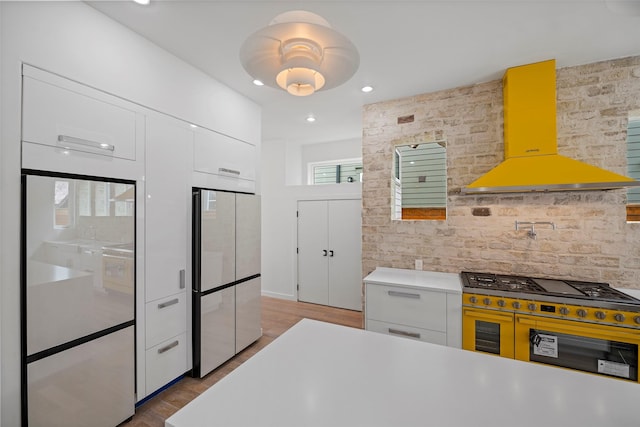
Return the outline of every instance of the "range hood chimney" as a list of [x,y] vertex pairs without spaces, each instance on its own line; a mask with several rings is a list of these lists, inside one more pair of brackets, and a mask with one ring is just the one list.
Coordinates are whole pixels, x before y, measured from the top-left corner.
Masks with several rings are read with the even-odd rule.
[[556,86],[555,59],[508,69],[503,78],[505,160],[500,164],[465,188],[461,189],[462,194],[506,193],[511,192],[537,192],[583,190],[605,190],[636,186],[640,186],[640,181],[599,168],[558,154],[556,134]]

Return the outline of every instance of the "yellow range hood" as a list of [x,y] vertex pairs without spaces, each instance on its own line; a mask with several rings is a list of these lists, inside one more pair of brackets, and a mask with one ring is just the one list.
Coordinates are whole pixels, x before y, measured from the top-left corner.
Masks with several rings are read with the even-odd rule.
[[556,136],[556,86],[555,59],[508,69],[503,77],[505,160],[500,164],[465,188],[461,189],[462,194],[565,191],[574,190],[607,190],[640,185],[640,181],[599,168],[558,154]]

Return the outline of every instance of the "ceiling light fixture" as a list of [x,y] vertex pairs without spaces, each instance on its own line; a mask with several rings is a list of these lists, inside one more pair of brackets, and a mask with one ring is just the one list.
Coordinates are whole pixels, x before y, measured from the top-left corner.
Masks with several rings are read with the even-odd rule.
[[374,87],[366,85],[368,86],[363,86],[361,89],[362,92],[367,93],[372,92]]
[[253,82],[254,85],[259,86],[264,86],[264,84],[261,80],[257,79],[254,79]]
[[332,88],[342,84],[352,77],[359,65],[359,54],[353,43],[344,36],[331,28],[330,24],[323,17],[307,11],[295,10],[278,15],[268,25],[249,36],[240,49],[240,61],[247,72],[254,78],[271,87],[281,88],[296,96],[308,96],[319,90]]
[[313,115],[309,115],[306,119],[307,122],[312,123],[316,121],[316,119]]

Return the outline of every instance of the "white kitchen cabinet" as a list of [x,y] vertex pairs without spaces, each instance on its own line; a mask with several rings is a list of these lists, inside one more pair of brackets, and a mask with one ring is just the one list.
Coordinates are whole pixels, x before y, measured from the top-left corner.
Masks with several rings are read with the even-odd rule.
[[182,333],[163,342],[147,350],[145,355],[146,365],[146,394],[148,395],[162,387],[177,377],[176,371],[183,373],[187,370],[187,333]]
[[[188,330],[188,300],[191,278],[189,261],[191,189],[189,179],[193,132],[187,123],[159,114],[149,114],[147,122],[146,136],[145,205],[145,256],[144,260],[145,282],[145,331],[144,338],[146,395],[150,394],[187,371],[188,349],[190,345],[185,338]],[[143,397],[141,389],[137,398]]]
[[361,200],[314,200],[314,201],[298,201],[298,299],[302,301],[356,310],[362,310],[361,291]]
[[253,192],[255,188],[257,157],[257,149],[255,145],[248,143],[208,129],[199,128],[194,131],[193,170],[195,174],[195,186],[215,188],[222,190]]
[[365,329],[454,347],[461,348],[462,331],[461,316],[462,294],[459,274],[377,267],[378,268],[364,279],[365,287]]
[[129,102],[92,88],[28,65],[23,65],[22,154],[22,166],[26,168],[78,173],[87,175],[137,179],[142,165],[144,154],[144,115],[141,108]]
[[191,194],[188,177],[188,163],[193,134],[184,123],[168,117],[150,116],[147,122],[146,162],[145,235],[146,262],[145,269],[145,293],[147,302],[154,301],[160,298],[179,293],[189,288],[187,274],[187,250],[189,243],[188,231],[190,214]]
[[187,293],[184,292],[174,295],[145,304],[146,346],[146,350],[173,337],[185,332],[185,324],[187,317]]

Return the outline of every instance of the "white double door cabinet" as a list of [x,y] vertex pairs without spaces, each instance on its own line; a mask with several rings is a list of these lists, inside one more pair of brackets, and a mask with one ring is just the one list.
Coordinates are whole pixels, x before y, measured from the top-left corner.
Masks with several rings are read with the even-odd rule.
[[298,299],[302,301],[362,311],[361,292],[362,283],[361,254],[361,200],[314,200],[314,201],[298,201]]

